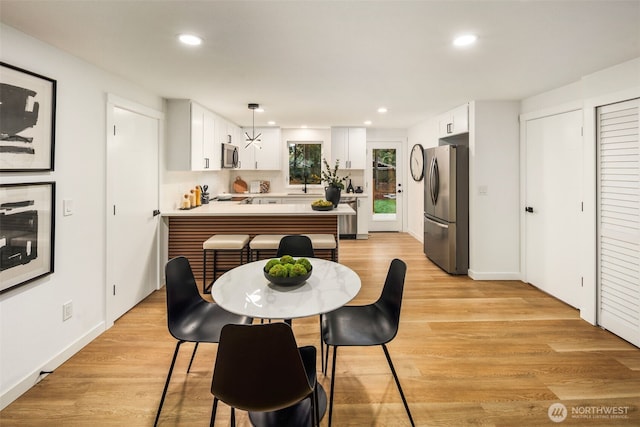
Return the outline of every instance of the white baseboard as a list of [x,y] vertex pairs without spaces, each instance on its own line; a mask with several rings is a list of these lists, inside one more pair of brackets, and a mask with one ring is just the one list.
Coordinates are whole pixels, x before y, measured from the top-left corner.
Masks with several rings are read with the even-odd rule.
[[40,375],[40,371],[53,371],[62,364],[69,359],[106,330],[104,322],[101,322],[81,337],[52,358],[42,366],[36,369],[6,391],[0,395],[0,411],[1,411],[44,378],[46,374]]
[[468,276],[474,280],[522,280],[521,272],[477,272],[470,269],[468,271]]

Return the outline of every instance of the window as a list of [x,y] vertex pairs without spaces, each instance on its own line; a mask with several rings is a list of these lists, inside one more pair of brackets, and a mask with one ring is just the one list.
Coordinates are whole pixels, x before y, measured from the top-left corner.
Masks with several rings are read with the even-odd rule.
[[322,154],[322,142],[296,142],[288,141],[289,159],[289,185],[321,185]]

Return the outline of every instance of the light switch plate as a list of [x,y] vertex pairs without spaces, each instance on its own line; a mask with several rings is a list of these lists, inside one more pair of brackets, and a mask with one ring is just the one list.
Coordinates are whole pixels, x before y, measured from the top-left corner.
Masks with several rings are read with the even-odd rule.
[[63,202],[63,214],[64,216],[68,216],[73,214],[73,200],[69,199],[64,199]]

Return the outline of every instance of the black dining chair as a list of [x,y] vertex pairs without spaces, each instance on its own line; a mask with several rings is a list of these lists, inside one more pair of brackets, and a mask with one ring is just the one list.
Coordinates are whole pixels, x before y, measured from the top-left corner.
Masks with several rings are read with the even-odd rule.
[[314,257],[314,251],[311,239],[307,236],[301,235],[285,235],[280,241],[276,256],[277,257],[281,257],[284,255],[290,255],[294,257]]
[[[386,345],[395,338],[398,330],[403,292],[407,266],[402,260],[394,259],[390,264],[382,292],[378,300],[372,304],[360,306],[344,306],[334,311],[324,314],[322,321],[322,338],[327,347],[327,358],[328,360],[329,349],[333,346],[333,352],[328,422],[331,427],[336,366],[337,350],[338,346],[382,346],[384,352],[412,426],[415,425],[407,402],[395,370]],[[324,363],[325,370],[329,360]]]
[[233,314],[226,311],[216,304],[203,299],[198,290],[194,276],[188,260],[184,257],[178,257],[170,260],[165,267],[167,306],[167,317],[169,333],[177,340],[175,349],[155,419],[154,425],[157,425],[166,395],[178,353],[181,345],[186,342],[194,342],[195,346],[190,361],[187,372],[189,372],[200,342],[215,343],[219,342],[221,329],[228,324],[250,324],[253,319],[249,317]]
[[[316,349],[312,345],[298,348],[291,327],[284,322],[259,325],[226,325],[222,330],[212,378],[211,391],[214,397],[210,426],[214,425],[219,400],[231,407],[231,425],[235,427],[235,409],[247,411],[256,416],[261,417],[257,425],[309,425],[309,420],[314,425],[319,425],[317,394]],[[286,422],[278,418],[278,414],[272,412],[285,409]]]
[[[307,236],[303,235],[286,235],[281,240],[275,257],[281,257],[284,255],[290,255],[294,257],[315,257],[314,251],[311,239]],[[320,341],[322,370],[325,370],[324,346],[321,338]],[[319,317],[320,326],[322,323],[322,314]],[[291,319],[285,319],[287,323],[291,324]]]

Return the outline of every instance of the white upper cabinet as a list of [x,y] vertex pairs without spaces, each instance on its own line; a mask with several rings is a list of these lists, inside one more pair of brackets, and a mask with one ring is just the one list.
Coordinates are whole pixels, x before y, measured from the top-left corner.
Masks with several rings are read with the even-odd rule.
[[331,168],[335,165],[336,160],[339,160],[341,169],[365,169],[366,163],[366,128],[357,128],[335,127],[331,129]]
[[469,131],[469,121],[468,114],[469,108],[468,104],[464,104],[446,113],[442,114],[439,118],[439,137],[441,138],[466,133]]
[[221,150],[215,140],[215,115],[200,105],[190,100],[178,99],[167,100],[167,133],[168,141],[167,166],[169,170],[187,170],[196,171],[217,170],[221,169]]
[[281,170],[281,165],[282,149],[281,132],[280,128],[255,128],[255,135],[261,134],[261,144],[257,148],[253,143],[247,147],[248,143],[244,135],[244,131],[251,136],[253,136],[253,128],[243,128],[241,143],[234,144],[239,146],[239,169],[244,170]]

